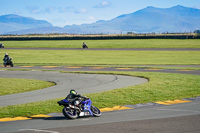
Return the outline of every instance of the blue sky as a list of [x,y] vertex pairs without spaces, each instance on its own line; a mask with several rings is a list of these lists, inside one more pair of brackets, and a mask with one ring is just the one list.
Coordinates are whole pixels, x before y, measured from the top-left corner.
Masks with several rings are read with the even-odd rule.
[[58,26],[62,27],[66,25],[79,24],[84,24],[91,23],[95,22],[99,20],[109,20],[114,18],[120,15],[125,14],[132,13],[136,11],[147,7],[152,6],[160,8],[169,8],[173,6],[180,5],[188,7],[196,8],[200,9],[200,0],[0,0],[0,15],[15,14],[27,17],[31,17],[40,20],[45,20],[49,22],[55,26]]

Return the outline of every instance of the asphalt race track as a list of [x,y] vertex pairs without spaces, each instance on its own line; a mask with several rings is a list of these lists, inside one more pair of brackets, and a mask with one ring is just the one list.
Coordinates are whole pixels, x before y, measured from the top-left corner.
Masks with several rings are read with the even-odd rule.
[[92,74],[87,74],[69,73],[51,72],[43,71],[0,71],[0,77],[9,78],[16,78],[35,79],[54,82],[57,84],[55,86],[40,90],[33,91],[22,93],[0,96],[0,107],[4,106],[21,104],[26,103],[41,101],[58,98],[65,97],[69,94],[69,90],[71,89],[75,89],[78,93],[83,94],[95,93],[103,91],[135,85],[144,83],[149,81],[147,79],[136,77],[129,76],[115,75]]
[[[48,118],[44,118],[28,120],[5,122],[0,122],[0,132],[36,133],[36,132],[45,133],[72,133],[77,132],[88,133],[92,132],[99,133],[120,133],[124,132],[143,133],[186,133],[199,133],[200,129],[199,122],[200,124],[200,97],[198,97],[190,100],[193,102],[169,105],[155,105],[150,103],[145,106],[139,106],[133,109],[118,111],[107,112],[103,112],[101,117],[87,117],[81,118],[74,120],[69,120],[65,118],[61,113],[57,114],[48,114],[53,117]],[[41,91],[45,91],[38,97],[36,96],[41,93],[33,92],[27,92],[26,96],[32,95],[34,98],[29,100],[37,101],[38,98],[42,98],[39,100],[44,100],[51,96],[52,98],[61,97],[65,97],[68,92],[66,91],[72,88],[78,90],[78,92],[82,94],[87,93],[91,93],[103,91],[108,89],[113,89],[147,82],[146,79],[138,79],[134,77],[114,75],[84,74],[61,73],[57,72],[37,71],[0,71],[0,77],[29,78],[39,79],[42,80],[55,82],[57,85],[43,90]],[[108,71],[112,70],[119,71],[142,71],[165,72],[177,73],[190,74],[200,75],[200,71],[187,71],[165,70],[147,70],[137,69],[131,70],[111,68],[104,68]],[[0,100],[1,106],[6,106],[12,103],[17,104],[25,100],[23,98],[27,99],[27,98],[18,94],[13,94],[11,96],[11,100],[6,103],[4,99],[10,96],[3,97],[1,95]],[[56,67],[54,68],[44,68],[42,69],[54,70],[62,70],[67,68]],[[82,70],[84,71],[90,69],[86,67],[87,68],[79,68],[75,70]],[[56,92],[63,92],[59,94],[55,93],[55,87],[57,88]],[[134,84],[130,82],[134,80],[138,80]],[[6,104],[2,104],[2,99],[5,103]],[[41,69],[36,67],[34,69]],[[13,100],[12,97],[16,97]],[[51,93],[48,94],[49,90]],[[67,69],[71,70],[72,68]]]

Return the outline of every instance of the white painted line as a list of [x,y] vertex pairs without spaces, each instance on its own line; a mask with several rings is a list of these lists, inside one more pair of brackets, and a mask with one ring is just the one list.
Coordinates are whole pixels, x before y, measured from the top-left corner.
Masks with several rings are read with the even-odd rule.
[[60,132],[46,130],[33,129],[21,129],[18,131],[31,131],[40,132],[53,133],[58,133]]
[[159,109],[157,110],[166,111],[173,111],[186,112],[192,112],[199,113],[200,111],[187,110],[183,110],[173,109]]

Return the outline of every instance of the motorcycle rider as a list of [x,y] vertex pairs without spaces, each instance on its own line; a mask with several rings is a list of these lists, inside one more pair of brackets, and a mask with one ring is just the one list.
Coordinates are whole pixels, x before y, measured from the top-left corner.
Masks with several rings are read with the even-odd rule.
[[85,42],[84,41],[82,46],[83,50],[84,48],[88,48]]
[[14,66],[13,62],[12,61],[11,62],[12,58],[11,59],[7,53],[6,53],[3,59],[4,62],[3,63],[5,67],[8,65],[10,65],[12,68]]
[[[92,105],[92,101],[88,98],[84,96],[82,96],[76,92],[76,91],[72,89],[71,91],[70,89],[70,94],[68,94],[66,98],[62,100],[57,102],[60,106],[64,106],[63,110],[62,111],[64,116],[69,119],[76,119],[77,117],[86,116],[93,116],[97,117],[101,116],[101,111],[96,107]],[[75,101],[70,101],[70,100],[74,100]]]
[[[79,95],[81,94],[77,94],[77,92],[73,89],[71,89],[70,92],[71,93],[67,95],[66,100],[67,100],[73,104],[77,104],[75,102],[80,100],[77,99],[82,98],[88,98],[84,96]],[[77,105],[79,104],[78,102]]]
[[6,62],[10,60],[10,58],[7,52],[4,57],[3,61]]

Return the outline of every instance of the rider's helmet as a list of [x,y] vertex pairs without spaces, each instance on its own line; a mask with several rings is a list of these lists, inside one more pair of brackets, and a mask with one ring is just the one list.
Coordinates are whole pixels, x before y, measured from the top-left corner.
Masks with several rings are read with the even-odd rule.
[[71,91],[70,89],[70,94],[78,95],[77,94],[77,93],[73,88]]
[[8,53],[5,53],[5,56],[8,56]]

